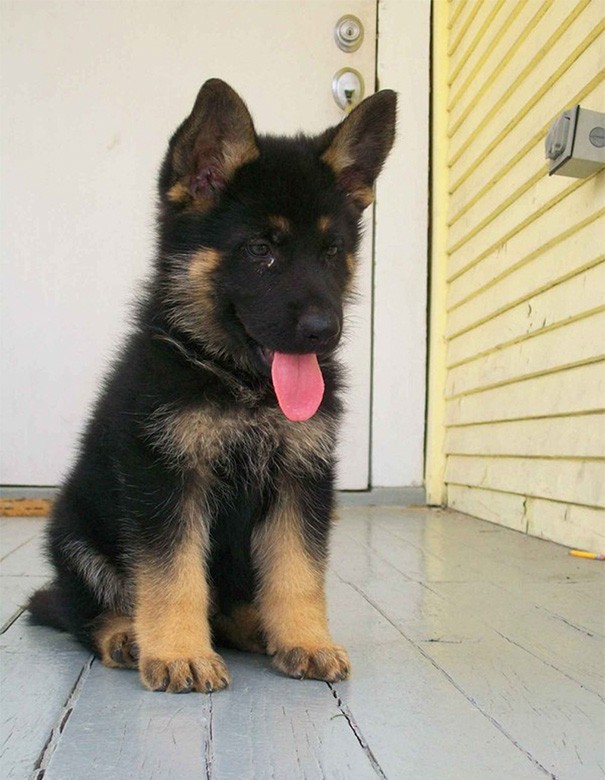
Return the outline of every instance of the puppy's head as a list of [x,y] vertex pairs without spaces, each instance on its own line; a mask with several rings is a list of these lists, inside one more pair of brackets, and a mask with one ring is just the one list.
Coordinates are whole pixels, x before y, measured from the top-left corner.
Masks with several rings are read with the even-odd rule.
[[259,137],[244,102],[227,84],[214,78],[203,85],[192,112],[173,135],[160,173],[161,224],[160,271],[165,305],[172,325],[203,345],[210,353],[232,360],[238,368],[271,375],[282,408],[291,419],[304,419],[319,397],[322,357],[333,352],[342,333],[343,303],[352,284],[362,211],[373,201],[373,185],[394,140],[396,96],[392,91],[382,91],[363,101],[341,124],[316,137]]

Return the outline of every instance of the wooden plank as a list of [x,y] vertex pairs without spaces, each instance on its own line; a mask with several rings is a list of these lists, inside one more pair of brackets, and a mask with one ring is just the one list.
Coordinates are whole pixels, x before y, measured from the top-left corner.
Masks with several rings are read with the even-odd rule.
[[476,53],[477,49],[487,36],[488,31],[495,26],[494,21],[500,22],[499,15],[506,0],[494,0],[491,2],[477,3],[477,12],[466,30],[462,45],[458,46],[450,58],[450,74],[449,81],[450,85],[456,80],[468,61]]
[[506,455],[543,457],[548,456],[564,458],[605,458],[605,413],[598,413],[567,417],[562,417],[480,424],[469,426],[449,428],[446,435],[446,453],[456,455]]
[[448,215],[448,224],[450,228],[449,247],[456,247],[483,228],[517,199],[521,198],[536,181],[544,175],[545,164],[543,143],[537,142],[525,154],[514,161],[500,178],[497,187],[483,187],[482,197],[474,197],[460,205],[459,192],[452,193]]
[[207,748],[210,738],[211,698],[200,695],[176,696],[150,692],[142,688],[136,671],[108,669],[95,660],[46,768],[43,780],[62,780],[87,776],[100,780],[107,778],[119,780],[173,777],[184,780],[209,777]]
[[[469,614],[482,616],[482,620],[508,641],[512,642],[559,671],[568,678],[605,700],[603,674],[602,617],[600,624],[601,630],[599,634],[580,631],[574,626],[564,622],[540,603],[543,596],[540,585],[536,588],[534,583],[526,583],[524,589],[501,587],[487,581],[480,589],[473,583],[437,582],[431,588],[442,597],[447,605],[455,605],[455,609]],[[589,591],[583,590],[593,621],[600,616],[600,593],[603,583],[594,582]]]
[[479,390],[486,387],[515,382],[523,378],[546,373],[578,363],[586,363],[599,359],[603,354],[603,342],[594,335],[605,332],[605,312],[600,312],[562,327],[492,352],[463,365],[451,369],[448,373],[446,385],[446,398]]
[[[439,640],[450,642],[480,642],[486,635],[481,623],[486,623],[546,662],[599,695],[603,695],[602,650],[603,616],[600,603],[605,577],[605,570],[594,566],[590,569],[567,554],[563,548],[448,512],[440,526],[444,553],[453,561],[443,559],[446,569],[441,577],[434,576],[430,562],[421,579],[425,584],[398,581],[399,574],[389,560],[401,552],[403,558],[410,543],[401,541],[398,548],[396,532],[401,528],[389,518],[371,521],[371,536],[359,521],[350,524],[372,556],[384,560],[381,578],[346,569],[346,563],[337,561],[337,567],[365,591],[384,578],[390,591],[400,596],[398,623],[408,638],[420,643]],[[572,602],[571,598],[554,602],[542,586],[550,581],[555,592],[566,593],[565,588],[571,585],[581,586],[581,592],[571,590],[581,605],[573,616],[576,624],[565,622],[564,616]],[[424,553],[431,558],[437,542],[433,534],[426,539]],[[427,531],[431,521],[427,516]]]
[[599,576],[596,589],[593,584],[585,581],[576,582],[572,581],[564,583],[560,582],[552,583],[543,581],[535,583],[532,589],[532,598],[545,611],[559,620],[585,635],[600,638],[602,646],[605,635],[605,617],[602,597],[604,584],[603,579],[603,566],[596,572]]
[[453,455],[448,457],[445,482],[460,485],[481,487],[487,489],[589,506],[597,508],[605,507],[605,461],[559,460],[549,459],[501,458],[486,456],[457,456]]
[[[65,706],[81,675],[85,674],[90,656],[68,636],[52,630],[28,625],[25,617],[21,617],[0,638],[0,651],[2,655],[0,674],[2,693],[2,714],[0,732],[0,775],[7,780],[32,777],[34,767],[41,758],[54,729],[56,735],[62,720],[67,714]],[[83,775],[79,772],[73,778]]]
[[[576,681],[499,633],[474,615],[485,615],[482,610],[456,606],[456,601],[425,590],[412,596],[408,592],[412,584],[398,581],[396,574],[356,585],[405,637],[412,640],[423,656],[430,658],[450,681],[538,765],[557,776],[594,776],[600,756],[596,736],[601,733],[602,703],[597,695],[581,687]],[[579,641],[567,650],[569,663],[573,663],[573,652],[583,652],[586,643]],[[505,591],[491,590],[500,595],[495,605],[486,608],[492,613],[500,602],[510,597]],[[484,777],[481,773],[465,769],[468,777]],[[481,591],[475,586],[459,586],[468,592]],[[556,622],[550,625],[555,636],[558,632]],[[573,644],[571,629],[565,640]],[[418,776],[441,776],[435,772]],[[592,774],[582,774],[582,767]],[[517,775],[510,769],[510,777]]]
[[2,561],[17,548],[39,535],[43,532],[44,522],[38,519],[18,518],[12,518],[4,517],[0,519],[0,561]]
[[[605,566],[568,557],[563,548],[449,511],[380,507],[347,507],[336,529],[328,595],[333,636],[349,648],[353,662],[353,678],[337,686],[289,680],[276,674],[265,657],[228,653],[234,683],[230,691],[209,697],[156,695],[142,690],[136,673],[104,669],[96,662],[88,669],[88,657],[69,637],[19,620],[3,635],[0,647],[11,665],[2,690],[13,690],[3,711],[6,742],[0,769],[2,777],[31,777],[33,765],[51,734],[42,765],[45,780],[85,776],[123,780],[135,777],[213,777],[217,780],[275,777],[338,778],[400,777],[402,766],[414,777],[460,777],[501,778],[504,766],[509,777],[592,777],[601,726],[594,705],[600,670],[598,633],[604,633],[600,603]],[[78,684],[70,671],[85,670]]]
[[[457,512],[431,510],[426,518],[424,533],[413,542],[425,556],[425,570],[418,582],[476,582],[489,581],[523,594],[527,583],[544,581],[563,584],[571,582],[601,583],[605,570],[596,566],[588,567],[569,555],[566,549],[524,534],[512,532],[505,528]],[[410,533],[403,524],[387,512],[371,515],[367,522],[374,526],[383,527],[391,536],[382,540],[377,553],[385,558],[385,548],[393,547],[398,552],[395,537],[410,545]],[[368,536],[364,535],[362,543],[367,545]]]
[[524,0],[519,0],[513,7],[512,3],[506,10],[510,12],[502,15],[496,24],[492,25],[462,67],[450,79],[450,96],[448,102],[448,110],[452,111],[463,99],[467,105],[471,94],[476,99],[478,94],[483,94],[500,68],[508,61],[510,51],[514,57],[514,49],[523,42],[524,34],[533,28],[532,19],[542,9],[547,8],[549,0],[538,4]]
[[50,513],[52,506],[52,501],[45,499],[0,499],[0,517],[47,517]]
[[475,486],[458,485],[450,484],[448,488],[448,507],[519,532],[526,533],[528,524],[526,512],[527,497],[523,495],[486,490]]
[[554,203],[545,211],[538,213],[528,209],[533,218],[525,227],[507,236],[505,245],[495,243],[488,252],[475,259],[466,254],[463,260],[455,267],[449,263],[448,270],[449,287],[447,301],[448,310],[461,303],[489,284],[537,257],[557,244],[560,236],[572,233],[576,227],[592,217],[602,206],[603,184],[594,177],[584,180],[580,180],[575,190],[565,190],[565,198]]
[[605,511],[601,509],[596,509],[568,504],[562,504],[536,499],[527,499],[528,533],[572,547],[605,554]]
[[447,353],[448,367],[452,367],[495,349],[555,327],[564,327],[566,323],[585,315],[589,311],[595,311],[602,307],[605,300],[605,261],[596,266],[546,290],[449,341]]
[[[587,0],[582,0],[571,5],[565,0],[558,0],[539,20],[531,35],[527,36],[520,47],[484,93],[468,104],[462,103],[452,108],[451,127],[454,131],[450,155],[450,164],[465,167],[469,157],[470,145],[477,149],[484,149],[492,138],[518,113],[522,113],[540,91],[536,86],[549,84],[553,76],[561,75],[563,63],[576,51],[579,43],[585,41],[599,26],[602,21],[600,10]],[[583,73],[596,73],[597,69]]]
[[327,684],[315,681],[296,681],[283,678],[271,667],[268,659],[241,654],[229,654],[228,663],[234,677],[234,684],[228,691],[212,697],[212,775],[225,780],[239,780],[244,777],[275,778],[332,778],[370,780],[379,776],[372,753],[361,746],[347,718],[348,713],[341,708]]
[[[495,82],[499,82],[496,87],[499,95],[504,93],[506,81],[512,82],[537,51],[530,48],[528,40],[532,36],[544,40],[551,34],[556,17],[561,18],[561,12],[553,6],[552,0],[546,0],[534,2],[521,2],[516,4],[521,7],[519,18],[494,39],[492,47],[488,52],[483,70],[471,81],[465,82],[463,88],[460,77],[458,84],[452,83],[452,96],[448,105],[451,115],[451,127],[457,130],[468,115],[472,112],[474,104],[481,100],[488,101],[489,95],[485,94],[491,91]],[[524,59],[519,59],[519,51],[532,53]]]
[[465,8],[468,10],[467,4],[468,0],[450,0],[449,5],[449,16],[447,24],[448,30],[453,30],[456,24],[460,24],[460,17]]
[[[568,177],[548,177],[545,163],[543,169],[524,181],[518,190],[507,195],[493,213],[483,212],[478,223],[474,228],[467,231],[468,223],[466,216],[456,223],[456,231],[451,232],[448,241],[449,263],[448,262],[449,280],[486,257],[497,247],[509,240],[523,230],[528,231],[533,228],[537,218],[546,213],[556,205],[582,186],[584,180],[575,180],[569,181]],[[602,207],[605,188],[600,178],[597,182],[596,197],[589,209],[582,214],[581,219]],[[462,233],[462,237],[454,243],[453,235]],[[556,233],[560,229],[556,226]]]
[[29,598],[35,590],[47,583],[49,578],[46,576],[15,576],[2,574],[0,577],[0,631],[5,628],[6,624],[11,622],[24,608]]
[[[467,777],[500,778],[503,764],[514,778],[531,778],[543,776],[522,750],[513,744],[446,676],[383,615],[382,605],[371,605],[356,580],[350,585],[332,581],[331,586],[333,631],[349,649],[354,669],[351,680],[333,686],[347,711],[369,746],[387,778],[400,778],[402,767],[413,777],[454,779],[459,777],[462,766]],[[400,603],[415,610],[420,607],[416,597],[420,589],[423,597],[429,595],[419,584],[407,582],[396,572],[396,588],[391,595]],[[337,574],[347,580],[348,571],[339,567]],[[378,559],[376,568],[385,571]]]
[[[375,513],[368,522],[348,522],[345,531],[357,542],[358,548],[347,547],[343,553],[335,547],[333,555],[335,567],[338,571],[347,572],[347,577],[356,583],[373,582],[393,569],[407,580],[422,584],[445,581],[450,582],[482,582],[488,577],[495,582],[509,583],[513,576],[518,577],[519,573],[512,563],[499,548],[484,544],[486,537],[500,539],[500,529],[487,525],[480,533],[469,538],[463,533],[463,524],[470,522],[477,524],[476,519],[460,518],[447,511],[442,522],[433,515],[427,515],[422,535],[419,539],[405,528],[403,523],[394,523],[387,513],[386,519]],[[474,552],[470,556],[464,550],[453,555],[447,550],[453,542],[451,537],[459,535],[464,539],[460,546],[466,545]],[[426,593],[424,598],[418,600],[428,612],[432,609],[430,595]],[[457,522],[455,535],[447,527],[448,522]]]
[[464,10],[452,24],[449,32],[447,52],[450,58],[453,56],[468,35],[468,30],[472,23],[484,0],[472,0],[465,6]]
[[[605,396],[605,362],[599,362],[537,377],[514,384],[498,387],[449,400],[446,406],[446,426],[461,425],[508,419],[524,419],[534,417],[548,417],[554,415],[575,414],[590,410],[602,409]],[[578,387],[582,387],[582,393],[578,392]]]
[[78,777],[83,764],[96,780],[118,780],[132,778],[178,777],[183,780],[204,777],[239,780],[244,777],[302,777],[319,780],[325,777],[359,780],[369,780],[378,776],[366,751],[361,745],[328,686],[323,682],[291,680],[282,676],[272,668],[267,657],[224,652],[233,680],[229,689],[212,696],[191,695],[178,697],[144,691],[135,672],[109,670],[95,662],[44,776],[45,780],[63,780],[67,777]]
[[569,547],[576,547],[589,551],[605,553],[605,512],[601,509],[556,502],[528,497],[523,495],[486,490],[481,488],[458,485],[449,485],[448,490],[448,506],[482,519]]
[[[520,190],[523,194],[515,200],[514,196],[509,197],[502,205],[505,209],[495,213],[493,220],[489,214],[484,215],[487,219],[477,225],[477,232],[470,231],[460,240],[455,243],[449,242],[450,257],[448,278],[451,280],[484,259],[502,244],[509,241],[522,230],[529,230],[535,226],[536,220],[574,192],[575,188],[573,183],[557,182],[547,176],[545,163],[542,177],[537,173],[526,182],[532,186]],[[598,193],[590,208],[581,215],[580,220],[602,205],[602,200]],[[560,113],[565,106],[558,97],[557,112]],[[473,148],[473,159],[481,159],[480,153]],[[595,77],[585,89],[589,90],[591,84],[598,82],[599,77]],[[535,141],[540,141],[541,133],[536,133]],[[577,101],[579,93],[573,97],[573,102]],[[590,65],[598,67],[598,63],[591,63]],[[584,67],[587,63],[578,61]],[[486,181],[484,173],[481,181]],[[586,56],[594,50],[589,49]],[[551,235],[547,232],[546,239]],[[576,186],[582,186],[579,181]],[[545,182],[551,183],[549,187]]]
[[38,533],[30,540],[21,545],[2,561],[1,576],[41,576],[49,579],[52,575],[52,569],[45,552],[45,538],[42,533]]
[[587,105],[598,105],[603,93],[603,78],[597,73],[587,75],[572,65],[570,69],[559,78],[556,90],[551,90],[540,96],[539,100],[522,115],[517,117],[514,126],[507,127],[507,132],[493,139],[480,158],[463,171],[459,170],[455,179],[449,180],[452,199],[448,213],[450,221],[455,221],[477,200],[483,198],[488,191],[497,186],[510,169],[543,143],[547,131],[561,111],[580,102]]
[[0,533],[2,554],[0,573],[0,627],[4,627],[17,617],[32,593],[47,582],[51,574],[50,568],[42,552],[44,536],[45,521],[35,518],[11,518],[0,520]]
[[[462,293],[467,297],[454,303],[448,312],[447,336],[452,337],[482,323],[522,302],[579,273],[601,256],[602,217],[602,212],[601,217],[588,222],[576,229],[575,225],[554,235],[525,261],[525,256],[511,266],[500,269],[497,274],[474,291],[469,286],[464,294],[461,286],[456,292],[457,296]],[[464,276],[452,282],[452,288],[463,280]],[[480,278],[475,275],[475,280],[481,284]],[[484,263],[490,263],[488,257]]]
[[455,680],[456,684],[536,760],[540,766],[555,777],[596,778],[601,775],[602,763],[601,745],[603,706],[599,698],[504,637],[493,636],[469,648],[464,644],[431,643],[427,652],[445,673]]
[[[472,581],[477,583],[487,580],[505,585],[513,580],[523,582],[526,576],[522,567],[517,564],[517,559],[525,560],[533,552],[532,543],[537,544],[543,553],[544,544],[523,536],[511,535],[499,527],[448,511],[427,510],[421,529],[417,532],[406,518],[395,519],[393,513],[375,508],[371,515],[354,519],[349,517],[342,530],[358,543],[358,549],[347,545],[342,552],[336,544],[333,551],[334,562],[339,571],[347,570],[355,582],[373,582],[386,570],[394,569],[405,578],[423,584],[442,581],[467,582]],[[536,577],[535,571],[542,571],[546,563],[538,558],[531,576]],[[564,564],[566,572],[575,574],[577,567]],[[566,558],[566,552],[560,555]]]

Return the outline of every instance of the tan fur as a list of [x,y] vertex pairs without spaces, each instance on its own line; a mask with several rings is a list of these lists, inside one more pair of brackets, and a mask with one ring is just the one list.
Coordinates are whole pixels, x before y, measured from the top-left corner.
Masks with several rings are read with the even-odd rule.
[[290,221],[286,217],[274,215],[268,216],[268,220],[272,227],[280,233],[286,235],[290,233],[292,229]]
[[222,259],[221,253],[215,249],[203,248],[192,255],[174,256],[170,258],[174,271],[169,278],[170,285],[166,294],[166,301],[172,305],[170,314],[172,322],[194,338],[203,334],[205,343],[215,354],[220,355],[228,348],[228,338],[217,319],[213,289],[213,276]]
[[332,170],[337,179],[343,180],[351,198],[360,209],[364,209],[374,201],[374,193],[372,188],[356,180],[355,175],[349,182],[347,174],[354,170],[355,160],[352,149],[357,141],[358,126],[362,120],[362,113],[355,111],[342,123],[329,147],[323,154],[321,158]]
[[227,180],[231,179],[238,168],[258,158],[260,153],[255,144],[250,140],[235,140],[231,141],[225,141],[222,146],[223,162],[223,174]]
[[186,202],[191,200],[191,194],[189,188],[184,183],[179,181],[170,188],[167,192],[167,198],[172,202]]
[[311,557],[303,542],[301,511],[294,486],[284,485],[280,492],[280,500],[266,521],[253,532],[252,553],[259,580],[257,602],[269,653],[274,655],[273,664],[287,675],[299,678],[307,677],[330,681],[345,679],[350,673],[350,664],[346,651],[334,643],[329,633],[325,596],[325,574],[323,565]]
[[326,233],[329,229],[331,227],[332,221],[329,216],[321,216],[318,220],[318,230],[322,233]]
[[141,564],[136,577],[136,598],[135,631],[141,647],[142,654],[167,661],[200,655],[211,650],[210,632],[208,622],[209,590],[206,580],[203,547],[198,534],[191,529],[168,565],[164,566],[157,563]]
[[321,158],[333,171],[338,176],[342,171],[354,164],[354,160],[350,153],[348,139],[342,133],[338,133],[330,146],[323,154]]
[[218,613],[212,619],[213,630],[219,643],[228,645],[244,651],[262,653],[266,652],[264,641],[264,634],[258,609],[253,604],[241,604],[234,607],[229,615]]
[[204,532],[202,518],[197,517],[199,498],[196,490],[188,489],[183,506],[183,523],[187,530],[184,538],[165,565],[155,562],[142,563],[139,567],[136,577],[135,631],[140,650],[139,668],[143,684],[150,689],[176,692],[191,689],[202,692],[223,688],[229,683],[229,676],[223,661],[212,649],[209,621],[210,591],[206,578]]
[[354,275],[356,268],[356,259],[354,253],[347,253],[346,258],[346,262],[347,268],[351,277]]
[[334,443],[335,425],[333,420],[319,413],[308,421],[292,423],[277,409],[256,409],[243,406],[235,411],[207,405],[196,408],[176,411],[169,407],[159,410],[147,427],[151,440],[169,457],[207,475],[209,465],[224,460],[235,450],[249,458],[254,471],[260,482],[267,478],[271,458],[277,454],[277,461],[286,473],[293,475],[311,474],[324,467],[331,457]]
[[269,652],[276,652],[286,647],[317,647],[332,643],[328,629],[324,589],[324,571],[320,564],[312,560],[304,545],[301,530],[300,511],[293,492],[285,490],[270,517],[254,531],[252,543],[253,559],[259,575],[258,607],[267,636]]
[[135,655],[131,652],[136,641],[133,621],[131,617],[109,612],[103,615],[99,622],[98,628],[94,632],[94,641],[102,663],[110,668],[119,668],[123,667],[134,668],[138,665]]
[[364,209],[374,202],[374,192],[371,187],[363,186],[358,186],[350,193],[352,198],[361,209]]

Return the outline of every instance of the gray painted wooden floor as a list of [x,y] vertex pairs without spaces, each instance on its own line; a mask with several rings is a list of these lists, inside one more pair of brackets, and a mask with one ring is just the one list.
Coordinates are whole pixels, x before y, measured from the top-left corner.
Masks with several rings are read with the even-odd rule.
[[2,723],[0,777],[54,780],[190,780],[298,780],[387,778],[393,780],[566,778],[580,780],[604,777],[604,563],[569,558],[566,549],[449,511],[349,506],[336,529],[329,583],[331,621],[335,637],[349,648],[354,670],[351,680],[337,685],[285,679],[272,670],[268,658],[225,652],[234,679],[230,689],[217,694],[176,696],[143,691],[135,672],[107,670],[65,635],[29,625],[20,607],[27,595],[49,576],[39,551],[43,520],[6,518],[1,519]]

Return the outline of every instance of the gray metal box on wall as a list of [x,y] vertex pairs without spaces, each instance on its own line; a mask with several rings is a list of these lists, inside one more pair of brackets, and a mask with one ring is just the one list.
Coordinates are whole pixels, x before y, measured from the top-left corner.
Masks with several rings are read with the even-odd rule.
[[554,174],[580,178],[584,178],[605,166],[605,113],[588,110],[578,105],[566,111],[557,118],[549,131],[545,141],[546,156],[549,161],[549,176]]

